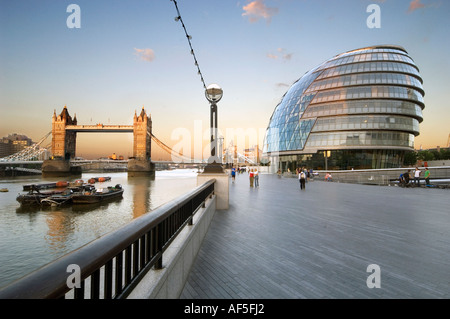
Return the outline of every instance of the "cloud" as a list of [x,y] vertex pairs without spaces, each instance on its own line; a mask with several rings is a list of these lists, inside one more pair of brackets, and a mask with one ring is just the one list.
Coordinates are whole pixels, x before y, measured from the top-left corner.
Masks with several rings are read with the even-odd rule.
[[414,0],[410,2],[410,4],[407,13],[411,13],[419,9],[430,8],[438,8],[440,7],[442,3],[441,1],[437,2],[430,3],[426,4],[421,3],[421,0]]
[[144,49],[140,49],[134,48],[135,52],[134,54],[138,56],[141,60],[150,62],[154,60],[155,59],[155,55],[153,50],[148,48]]
[[420,4],[420,0],[415,0],[411,1],[411,2],[409,6],[408,12],[412,12],[418,9],[426,7],[425,6],[425,5],[421,3]]
[[293,54],[291,53],[287,53],[289,54],[283,54],[282,58],[284,59],[282,60],[291,60]]
[[276,54],[268,53],[267,56],[268,58],[276,60],[276,59],[280,58],[284,61],[286,61],[291,60],[291,59],[293,55],[292,53],[284,53],[286,49],[280,48],[277,49],[278,55]]
[[245,12],[241,15],[244,16],[248,16],[251,23],[257,22],[260,18],[266,19],[268,23],[270,23],[272,16],[276,15],[278,12],[278,8],[270,8],[265,5],[263,1],[264,0],[254,0],[242,8]]

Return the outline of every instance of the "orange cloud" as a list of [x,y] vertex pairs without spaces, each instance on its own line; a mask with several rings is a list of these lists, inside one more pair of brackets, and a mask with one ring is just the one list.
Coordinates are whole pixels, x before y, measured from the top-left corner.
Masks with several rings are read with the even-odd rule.
[[267,54],[267,56],[268,58],[276,60],[276,58],[277,60],[280,56],[282,60],[286,61],[291,60],[293,54],[291,53],[284,53],[285,51],[286,50],[282,48],[278,48],[277,50],[279,53],[279,55],[274,54],[270,53]]
[[264,0],[256,0],[243,7],[243,9],[245,12],[241,15],[245,16],[249,16],[249,21],[252,23],[257,21],[262,18],[267,20],[267,22],[271,22],[271,17],[278,13],[278,8],[270,8],[265,5],[263,1]]
[[139,56],[140,59],[146,61],[150,62],[154,60],[155,56],[154,51],[151,49],[140,49],[134,48],[135,52],[135,55]]
[[424,4],[420,3],[420,0],[414,0],[410,3],[408,11],[409,13],[421,8],[424,8],[425,6]]

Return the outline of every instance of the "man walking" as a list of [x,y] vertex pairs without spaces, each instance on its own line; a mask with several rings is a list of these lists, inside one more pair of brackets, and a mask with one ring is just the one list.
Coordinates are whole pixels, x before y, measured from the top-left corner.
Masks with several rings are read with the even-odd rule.
[[426,186],[430,186],[431,185],[430,182],[430,172],[428,168],[427,166],[424,176],[426,184]]
[[414,179],[414,183],[415,185],[420,187],[420,176],[421,172],[418,168],[418,167],[415,168]]
[[300,188],[301,190],[305,190],[305,182],[306,176],[303,170],[300,170],[299,176]]

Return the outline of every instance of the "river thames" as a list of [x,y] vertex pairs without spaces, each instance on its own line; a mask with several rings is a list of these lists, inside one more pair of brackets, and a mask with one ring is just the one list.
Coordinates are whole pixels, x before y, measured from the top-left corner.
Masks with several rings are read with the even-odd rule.
[[[0,179],[0,189],[7,188],[9,192],[0,192],[0,288],[5,286],[27,274],[99,237],[124,225],[143,214],[149,213],[157,207],[189,191],[197,186],[197,169],[178,169],[167,171],[157,171],[154,180],[147,177],[128,177],[127,172],[113,173],[83,173],[81,177],[85,182],[92,177],[111,177],[110,181],[94,184],[98,188],[121,184],[124,189],[123,198],[100,204],[83,206],[45,207],[23,208],[16,200],[17,195],[23,193],[23,185],[37,183],[47,183],[65,180],[64,178],[45,178],[38,176],[4,177]],[[78,178],[66,180],[73,181]]]

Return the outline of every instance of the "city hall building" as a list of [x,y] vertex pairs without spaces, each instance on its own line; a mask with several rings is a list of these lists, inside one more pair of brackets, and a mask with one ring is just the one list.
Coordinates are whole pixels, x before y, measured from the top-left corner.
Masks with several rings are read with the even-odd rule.
[[306,73],[290,87],[274,110],[266,131],[263,148],[264,155],[269,157],[272,170],[293,171],[298,167],[335,170],[344,169],[368,169],[401,167],[405,152],[414,150],[414,137],[419,135],[419,123],[423,121],[424,97],[423,82],[418,68],[405,49],[399,46],[384,45],[363,48],[339,54]]

